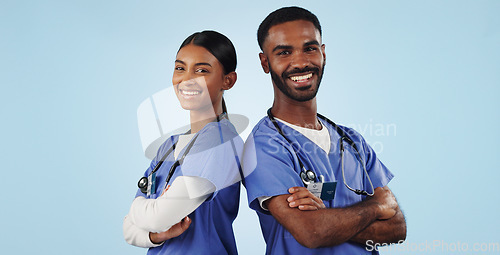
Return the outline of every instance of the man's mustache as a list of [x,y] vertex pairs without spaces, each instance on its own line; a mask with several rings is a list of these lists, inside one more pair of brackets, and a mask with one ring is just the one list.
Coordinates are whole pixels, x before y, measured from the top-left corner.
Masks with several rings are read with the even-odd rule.
[[282,74],[282,78],[284,79],[294,74],[300,73],[311,72],[316,73],[314,74],[319,74],[319,68],[317,67],[304,67],[306,68],[299,69],[297,68],[287,72],[283,72]]

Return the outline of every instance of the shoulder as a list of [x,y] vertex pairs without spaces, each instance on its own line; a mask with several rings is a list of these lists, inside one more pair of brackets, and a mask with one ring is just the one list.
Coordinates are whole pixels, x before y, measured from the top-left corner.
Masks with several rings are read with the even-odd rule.
[[226,143],[231,140],[237,142],[238,140],[242,140],[234,127],[230,121],[226,119],[224,119],[218,122],[211,122],[205,125],[198,133],[194,146],[199,148],[194,150],[203,149],[213,148]]
[[158,147],[156,158],[155,156],[154,161],[159,161],[168,151],[173,145],[178,138],[180,136],[177,134],[178,135],[173,135],[169,137],[163,142],[159,148]]
[[[349,140],[353,142],[347,142],[351,145],[352,145],[354,144],[357,150],[361,153],[368,153],[372,152],[367,142],[361,134],[353,128],[337,124],[334,124],[338,127],[336,128],[330,125],[332,130],[337,133],[339,140],[341,136],[345,136]],[[323,121],[324,124],[327,121]],[[331,138],[332,140],[333,142],[333,138]]]
[[259,145],[269,145],[278,144],[282,145],[286,147],[288,143],[284,137],[278,132],[268,117],[263,117],[254,127],[252,131],[248,137],[246,143],[259,143]]
[[254,127],[252,131],[252,133],[254,136],[261,135],[267,135],[271,133],[275,133],[276,131],[276,130],[267,116],[265,117],[263,117]]
[[321,118],[320,117],[321,123],[330,127],[334,133],[339,136],[339,138],[342,136],[346,136],[354,142],[358,143],[359,142],[364,142],[364,138],[363,137],[359,132],[354,129],[353,128],[338,124],[334,123],[333,122],[334,126],[326,120]]
[[264,139],[281,140],[285,140],[276,129],[272,122],[268,117],[264,117],[256,124],[251,133],[251,135],[255,138]]

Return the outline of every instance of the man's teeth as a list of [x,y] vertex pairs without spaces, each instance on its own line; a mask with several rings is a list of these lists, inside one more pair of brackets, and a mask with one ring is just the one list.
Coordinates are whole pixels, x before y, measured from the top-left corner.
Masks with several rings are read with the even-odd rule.
[[198,91],[191,91],[181,90],[181,93],[185,95],[192,96],[200,94],[200,92]]
[[313,74],[312,73],[308,73],[310,74],[299,76],[292,76],[289,78],[296,82],[299,81],[307,80],[307,79],[311,78]]

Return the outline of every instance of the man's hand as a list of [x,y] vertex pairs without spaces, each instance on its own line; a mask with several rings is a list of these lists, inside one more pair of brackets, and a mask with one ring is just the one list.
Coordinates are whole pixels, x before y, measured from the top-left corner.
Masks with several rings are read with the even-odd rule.
[[398,209],[398,204],[396,200],[396,199],[388,187],[377,187],[375,190],[375,195],[368,200],[371,202],[377,203],[378,207],[378,220],[384,220],[392,218],[396,213]]
[[149,232],[149,237],[152,243],[158,244],[163,242],[169,239],[176,237],[180,235],[185,231],[187,230],[191,223],[192,222],[188,216],[185,217],[185,218],[178,223],[174,225],[166,231],[164,232],[159,233],[155,233]]
[[297,207],[299,210],[306,211],[316,210],[320,209],[325,208],[325,206],[322,200],[311,193],[307,188],[303,187],[293,187],[288,190],[291,195],[287,199],[291,208]]
[[[396,243],[406,239],[406,224],[404,216],[398,205],[395,210],[396,214],[392,216],[389,216],[393,213],[389,213],[383,216],[371,224],[356,235],[349,240],[365,245],[368,240],[370,240],[376,243]],[[371,199],[379,199],[380,195],[385,196],[390,201],[385,203],[383,207],[388,205],[388,203],[392,203],[394,196],[388,187],[384,187],[375,189],[375,194],[373,198],[366,200],[369,203]],[[392,209],[384,211],[386,212],[390,212]],[[389,219],[381,219],[383,218],[390,217]],[[391,192],[391,195],[386,194]]]

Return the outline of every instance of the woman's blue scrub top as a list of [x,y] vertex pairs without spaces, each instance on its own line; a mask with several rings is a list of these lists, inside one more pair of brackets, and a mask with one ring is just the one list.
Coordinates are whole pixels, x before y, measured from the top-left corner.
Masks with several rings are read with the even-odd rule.
[[[198,134],[192,148],[186,156],[182,165],[177,167],[171,179],[169,185],[179,176],[198,176],[209,180],[216,186],[216,190],[205,202],[189,215],[192,221],[190,227],[181,235],[172,239],[165,241],[163,245],[149,249],[147,254],[177,254],[181,255],[190,254],[237,254],[237,250],[233,231],[232,224],[237,215],[240,195],[240,175],[238,167],[243,147],[243,142],[232,124],[226,118],[220,121],[208,123]],[[156,192],[148,197],[138,189],[136,196],[142,196],[148,198],[156,198],[162,194],[168,172],[175,161],[172,151],[156,173]],[[157,155],[143,176],[147,177],[165,154],[178,139],[178,135],[170,137],[159,149]],[[184,154],[186,147],[179,153],[179,158]],[[233,140],[234,148],[230,141]]]
[[[326,182],[337,181],[335,196],[333,200],[323,201],[327,208],[346,207],[362,201],[365,197],[356,194],[345,187],[342,176],[339,143],[340,136],[333,126],[320,119],[321,123],[329,130],[331,146],[329,154],[299,132],[280,122],[278,124],[290,142],[280,135],[269,118],[265,116],[254,128],[245,145],[243,163],[244,172],[249,204],[258,214],[263,234],[267,245],[266,254],[370,254],[363,245],[348,242],[335,246],[316,249],[310,249],[303,246],[296,241],[293,236],[266,211],[260,207],[258,197],[265,196],[274,196],[289,194],[288,189],[295,186],[304,186],[300,176],[301,171],[297,156],[307,170],[313,170],[317,176],[323,175]],[[339,126],[356,145],[366,165],[366,169],[372,181],[374,188],[386,186],[389,181],[393,178],[393,174],[380,162],[372,148],[365,141],[359,133],[347,127]],[[367,190],[370,194],[372,190],[360,162],[356,157],[356,151],[344,141],[344,154],[345,178],[348,185],[353,188]]]

